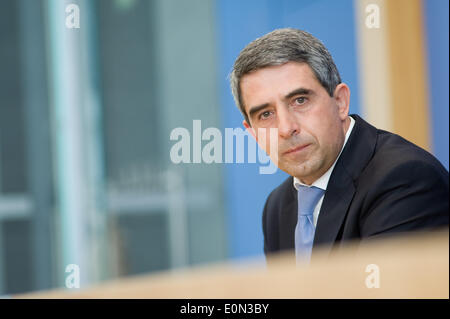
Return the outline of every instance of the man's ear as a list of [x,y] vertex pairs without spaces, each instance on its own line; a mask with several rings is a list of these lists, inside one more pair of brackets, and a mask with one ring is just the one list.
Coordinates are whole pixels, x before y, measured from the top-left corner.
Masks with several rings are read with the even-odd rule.
[[338,107],[338,112],[341,119],[344,120],[347,118],[349,112],[350,94],[350,90],[348,86],[344,83],[340,83],[336,88],[334,93],[334,97]]
[[248,124],[246,120],[243,120],[243,125],[246,129],[255,139],[256,141],[257,139],[257,137],[253,128]]

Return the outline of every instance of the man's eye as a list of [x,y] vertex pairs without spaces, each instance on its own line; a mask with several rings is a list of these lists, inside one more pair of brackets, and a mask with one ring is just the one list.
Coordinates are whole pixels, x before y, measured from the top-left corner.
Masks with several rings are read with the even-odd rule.
[[305,103],[307,99],[305,98],[307,97],[300,97],[295,99],[295,103],[301,105]]
[[267,119],[271,114],[271,112],[270,111],[266,111],[260,114],[260,119]]

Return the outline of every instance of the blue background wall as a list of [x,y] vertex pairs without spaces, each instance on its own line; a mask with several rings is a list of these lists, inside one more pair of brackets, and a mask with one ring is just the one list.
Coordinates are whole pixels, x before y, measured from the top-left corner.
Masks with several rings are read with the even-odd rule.
[[449,1],[435,0],[428,0],[424,2],[425,34],[427,41],[427,49],[429,76],[430,109],[432,146],[433,153],[448,170],[449,168]]

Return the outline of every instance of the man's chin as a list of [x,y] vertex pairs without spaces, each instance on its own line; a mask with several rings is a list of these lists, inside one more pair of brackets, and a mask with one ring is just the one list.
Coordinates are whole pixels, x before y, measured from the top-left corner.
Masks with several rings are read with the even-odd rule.
[[294,176],[300,179],[307,179],[311,176],[317,171],[320,166],[321,165],[316,165],[319,163],[314,163],[314,161],[309,160],[298,164],[300,163],[284,163],[281,165],[279,165],[279,168],[288,174],[292,176]]
[[297,164],[292,163],[292,164],[283,165],[281,166],[280,164],[280,169],[292,176],[294,176],[298,178],[306,176],[308,176],[310,172],[310,170],[307,164],[308,163],[299,164],[301,165]]

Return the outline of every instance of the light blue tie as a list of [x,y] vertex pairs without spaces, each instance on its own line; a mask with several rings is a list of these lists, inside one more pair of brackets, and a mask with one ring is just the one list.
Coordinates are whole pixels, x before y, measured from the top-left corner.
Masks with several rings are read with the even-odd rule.
[[314,209],[324,192],[324,190],[314,186],[310,187],[299,185],[298,196],[298,219],[295,231],[295,248],[297,260],[308,262],[310,258],[314,237],[315,229],[313,221],[313,215]]

